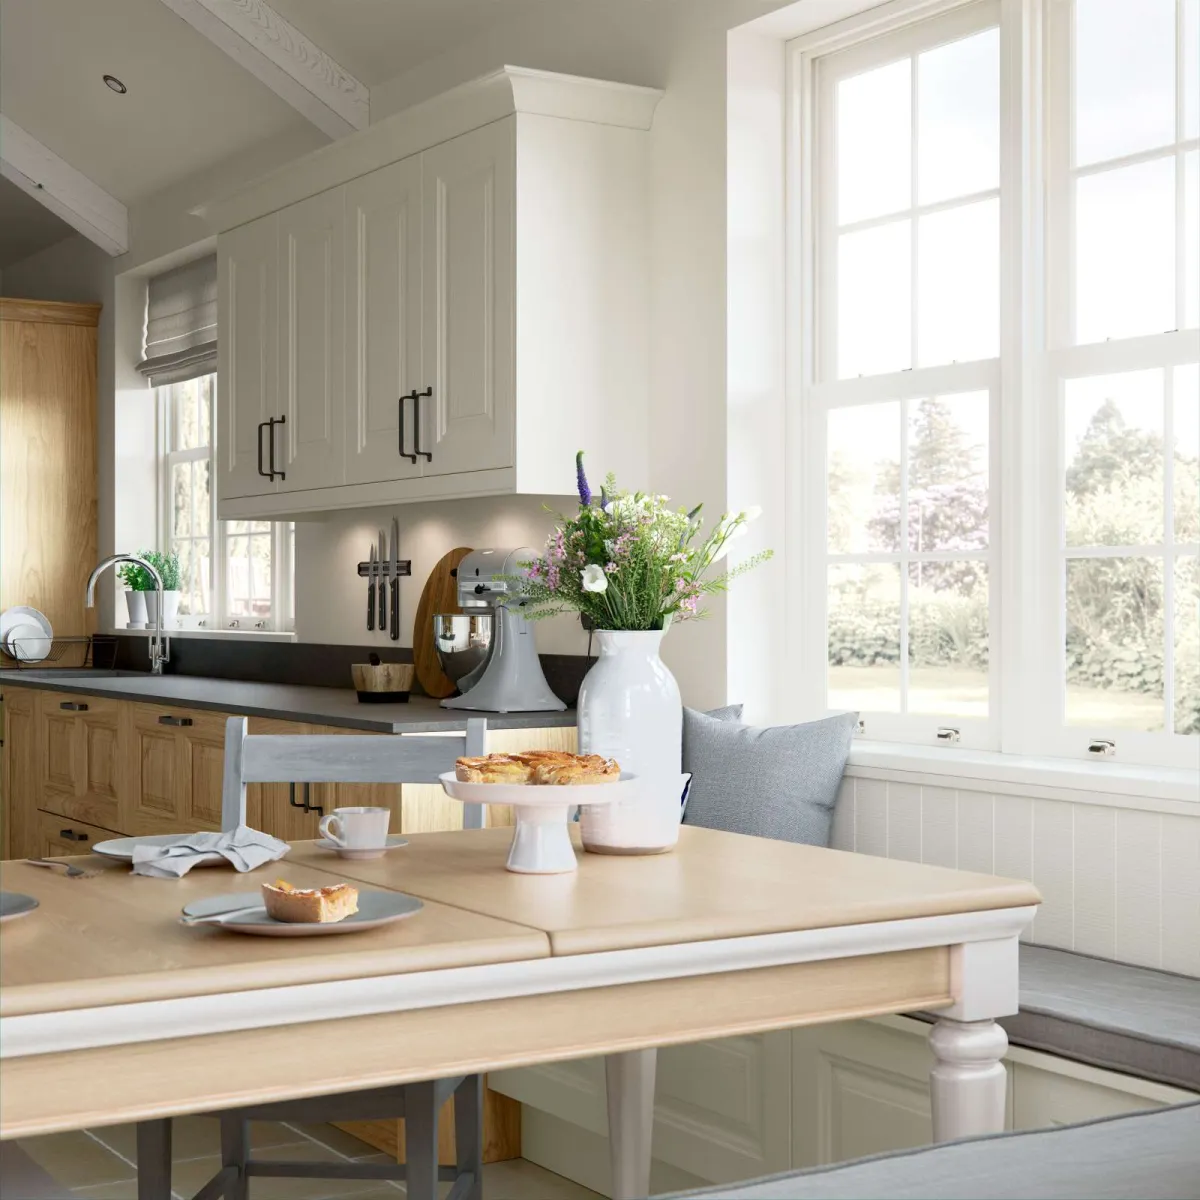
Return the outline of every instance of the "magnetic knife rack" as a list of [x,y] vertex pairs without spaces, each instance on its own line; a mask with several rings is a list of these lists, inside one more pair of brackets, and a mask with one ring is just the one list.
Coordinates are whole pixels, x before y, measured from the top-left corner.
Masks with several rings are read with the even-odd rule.
[[[387,572],[391,561],[390,559],[381,564],[377,562],[373,564],[368,561],[360,561],[357,565],[357,573],[359,577],[377,579],[381,577],[388,577]],[[397,577],[411,577],[411,560],[399,560],[397,564]]]

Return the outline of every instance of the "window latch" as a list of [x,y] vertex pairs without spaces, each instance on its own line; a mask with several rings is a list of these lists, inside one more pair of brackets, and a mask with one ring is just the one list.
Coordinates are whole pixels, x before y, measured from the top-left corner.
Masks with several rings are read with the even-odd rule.
[[950,727],[939,727],[936,732],[936,739],[939,743],[948,745],[953,744],[958,744],[961,740],[961,733],[958,728]]
[[1114,757],[1116,753],[1116,746],[1113,741],[1102,739],[1098,739],[1091,741],[1088,747],[1088,754],[1095,757]]

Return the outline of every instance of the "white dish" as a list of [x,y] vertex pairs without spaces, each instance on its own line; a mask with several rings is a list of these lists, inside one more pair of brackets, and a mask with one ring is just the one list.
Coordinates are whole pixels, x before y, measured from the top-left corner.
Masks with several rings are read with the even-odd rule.
[[51,651],[52,639],[45,634],[40,626],[30,620],[13,624],[9,628],[4,643],[4,649],[11,657],[27,663],[39,662],[45,659]]
[[615,803],[624,797],[636,776],[624,772],[616,783],[571,786],[475,783],[462,782],[451,770],[438,777],[448,796],[465,803],[509,805],[513,807],[516,822],[507,863],[507,870],[528,874],[560,874],[576,870],[578,865],[568,826],[569,814],[578,805],[594,806]]
[[246,909],[225,921],[206,924],[202,928],[218,928],[237,933],[273,937],[327,936],[365,931],[412,916],[423,908],[422,900],[401,893],[366,890],[360,890],[358,897],[359,911],[335,923],[293,923],[277,921],[267,916],[260,892],[235,893],[209,897],[185,906],[182,911],[184,918],[212,917],[227,911]]
[[[137,845],[156,846],[171,844],[180,834],[159,834],[116,838],[95,844],[92,848],[92,852],[107,858],[127,862],[133,862],[133,850]],[[229,861],[216,852],[199,856],[196,865],[202,867],[208,866],[227,865]]]
[[0,644],[7,644],[11,628],[16,625],[31,623],[37,625],[44,636],[53,639],[53,630],[51,624],[44,614],[35,608],[28,606],[13,606],[0,613]]
[[39,902],[33,897],[20,893],[0,891],[0,922],[10,920],[28,914],[39,907]]
[[335,853],[340,857],[347,860],[356,861],[368,860],[378,858],[391,851],[408,845],[408,839],[399,835],[388,835],[385,846],[373,848],[349,848],[340,846],[323,837],[315,842],[317,848]]

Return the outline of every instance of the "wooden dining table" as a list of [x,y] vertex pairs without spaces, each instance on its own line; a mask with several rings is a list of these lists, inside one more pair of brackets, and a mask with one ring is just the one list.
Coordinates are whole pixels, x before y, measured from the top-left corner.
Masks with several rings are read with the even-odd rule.
[[[413,835],[407,848],[373,861],[345,862],[310,843],[295,843],[287,859],[243,877],[221,868],[195,869],[178,881],[133,876],[126,865],[91,857],[72,860],[98,874],[76,879],[18,862],[0,865],[0,886],[36,897],[41,907],[0,927],[0,1138],[9,1139],[601,1055],[606,1056],[614,1197],[625,1200],[649,1193],[655,1057],[660,1046],[888,1013],[937,1010],[931,1034],[934,1139],[1000,1131],[1004,1122],[1006,1036],[994,1019],[1017,1011],[1018,939],[1041,899],[1031,883],[685,826],[675,852],[647,858],[580,855],[576,873],[548,876],[513,875],[504,868],[511,831],[502,828]],[[410,919],[353,935],[276,939],[179,924],[181,906],[220,893],[248,891],[278,876],[301,888],[344,880],[419,897],[425,907]]]

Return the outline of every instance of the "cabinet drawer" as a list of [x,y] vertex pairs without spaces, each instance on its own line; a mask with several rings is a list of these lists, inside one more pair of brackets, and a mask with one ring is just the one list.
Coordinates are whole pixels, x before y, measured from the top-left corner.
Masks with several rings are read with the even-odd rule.
[[37,694],[36,715],[38,807],[105,828],[119,827],[120,798],[124,788],[124,750],[121,726],[121,702],[94,696],[45,691]]
[[38,811],[36,825],[36,857],[71,857],[89,853],[97,843],[119,836],[116,832],[85,822],[68,819],[54,813]]

